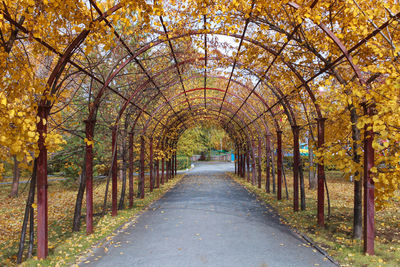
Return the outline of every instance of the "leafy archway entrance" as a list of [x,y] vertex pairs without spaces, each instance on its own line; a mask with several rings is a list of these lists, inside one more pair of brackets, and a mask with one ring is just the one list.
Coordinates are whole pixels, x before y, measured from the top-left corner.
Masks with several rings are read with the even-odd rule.
[[[92,233],[92,186],[95,130],[104,125],[111,127],[111,172],[113,188],[112,214],[117,216],[117,195],[118,143],[129,156],[123,158],[132,178],[134,154],[133,149],[137,143],[141,182],[143,186],[145,165],[149,164],[150,176],[154,175],[155,155],[165,163],[168,177],[176,173],[176,147],[179,136],[187,129],[201,120],[213,120],[228,133],[235,146],[238,172],[243,176],[246,159],[252,158],[253,164],[262,156],[270,163],[272,142],[276,144],[277,174],[278,187],[277,198],[281,199],[282,169],[282,145],[289,143],[293,152],[293,209],[299,211],[304,192],[300,189],[300,137],[306,134],[313,140],[318,160],[318,225],[324,225],[324,160],[333,162],[347,174],[355,176],[355,237],[361,237],[361,206],[362,180],[364,184],[364,236],[365,252],[373,255],[375,197],[379,207],[386,204],[393,195],[399,181],[398,159],[399,117],[399,6],[397,1],[304,1],[300,3],[285,1],[188,1],[177,3],[173,1],[69,1],[56,2],[26,0],[10,1],[0,6],[2,74],[1,111],[3,115],[1,145],[8,152],[4,155],[14,155],[32,167],[37,181],[38,258],[47,257],[47,157],[62,141],[59,131],[73,131],[74,124],[67,124],[72,117],[80,117],[80,125],[85,124],[85,167],[87,207],[87,234]],[[140,196],[144,197],[143,187]]]

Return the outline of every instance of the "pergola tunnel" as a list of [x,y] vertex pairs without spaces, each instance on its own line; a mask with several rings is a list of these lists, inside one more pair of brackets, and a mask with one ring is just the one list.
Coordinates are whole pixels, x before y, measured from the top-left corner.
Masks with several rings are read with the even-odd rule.
[[[36,67],[37,91],[25,93],[34,100],[29,106],[36,128],[36,139],[26,140],[38,146],[33,168],[37,191],[37,255],[41,260],[48,256],[48,161],[53,135],[70,117],[63,109],[80,110],[85,128],[84,175],[86,179],[86,232],[91,235],[95,230],[93,222],[93,185],[96,131],[106,127],[112,139],[106,141],[111,148],[110,172],[112,188],[112,217],[118,214],[118,183],[119,161],[128,168],[128,207],[133,207],[135,191],[138,197],[145,198],[145,181],[147,172],[151,191],[177,175],[177,152],[179,139],[186,130],[204,124],[213,124],[224,130],[233,143],[235,174],[270,193],[275,192],[277,200],[282,200],[284,146],[290,147],[293,158],[293,211],[305,210],[300,146],[301,140],[313,139],[317,164],[317,204],[316,225],[325,226],[326,186],[324,159],[337,155],[356,163],[358,169],[350,168],[352,173],[362,177],[355,182],[355,190],[363,193],[363,240],[365,253],[374,254],[375,179],[381,158],[397,151],[396,138],[398,130],[388,131],[393,120],[384,107],[391,98],[397,106],[398,91],[387,91],[394,86],[399,66],[399,7],[397,1],[381,4],[334,3],[330,1],[268,1],[162,1],[103,1],[89,0],[70,3],[69,14],[56,14],[53,4],[40,4],[36,1],[6,1],[0,11],[3,33],[7,27],[20,39],[1,55],[10,62],[21,53]],[[368,16],[361,23],[347,20],[373,8],[382,9],[381,13]],[[138,158],[138,189],[134,188],[136,154]],[[272,177],[272,165],[276,166],[276,192]],[[35,21],[46,23],[41,30]],[[352,30],[357,25],[362,25],[362,31]],[[119,157],[121,150],[127,151],[127,156]],[[395,166],[398,159],[384,164]],[[5,77],[14,75],[6,68]],[[376,66],[393,70],[387,73]],[[377,115],[382,123],[377,126]],[[335,144],[344,144],[337,150]],[[33,203],[33,196],[27,201]]]

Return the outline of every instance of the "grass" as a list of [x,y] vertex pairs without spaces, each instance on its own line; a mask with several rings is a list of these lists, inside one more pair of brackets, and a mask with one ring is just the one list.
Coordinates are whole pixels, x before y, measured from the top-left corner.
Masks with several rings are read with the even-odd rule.
[[[324,249],[337,261],[343,266],[400,266],[400,204],[399,200],[393,200],[392,206],[380,211],[376,211],[375,218],[376,233],[375,244],[375,256],[364,255],[362,241],[352,239],[353,209],[353,184],[343,178],[341,173],[336,171],[328,171],[326,174],[331,203],[331,216],[328,221],[326,218],[326,227],[318,227],[316,223],[317,191],[308,189],[307,177],[307,173],[304,174],[306,186],[306,201],[307,207],[305,211],[293,212],[293,205],[292,191],[293,182],[292,173],[286,171],[289,195],[289,200],[286,200],[286,196],[285,189],[282,190],[284,200],[276,201],[276,194],[269,194],[265,193],[265,188],[260,189],[245,180],[232,173],[228,173],[235,181],[242,185],[248,190],[254,193],[262,200],[274,208],[282,217],[286,219],[288,224],[313,239],[318,245]],[[265,186],[265,173],[263,177],[262,185]]]
[[[146,195],[145,199],[134,199],[134,207],[131,209],[120,210],[117,217],[111,217],[110,212],[103,216],[94,216],[94,228],[95,233],[91,235],[86,235],[85,229],[86,227],[84,217],[86,204],[84,200],[82,207],[82,223],[80,232],[72,232],[72,223],[75,201],[77,190],[77,185],[63,181],[51,182],[48,189],[49,205],[49,255],[47,259],[43,260],[39,260],[35,257],[24,262],[22,266],[62,266],[74,263],[78,255],[90,248],[91,246],[113,233],[113,231],[128,221],[134,219],[136,215],[148,207],[154,201],[158,199],[177,183],[184,175],[178,175],[173,179],[156,189],[151,194],[149,191],[149,180],[146,176]],[[0,210],[1,217],[0,222],[0,266],[14,266],[16,262],[16,256],[18,249],[19,238],[29,186],[24,189],[25,185],[21,183],[21,192],[17,198],[9,198],[10,185],[0,185],[0,199],[1,203]],[[95,180],[94,187],[94,213],[101,213],[106,184],[106,180]],[[110,209],[111,201],[111,183],[108,198],[108,210]],[[118,196],[120,196],[121,185],[118,190]],[[137,188],[136,179],[135,180],[135,192]],[[124,205],[128,204],[127,198]]]

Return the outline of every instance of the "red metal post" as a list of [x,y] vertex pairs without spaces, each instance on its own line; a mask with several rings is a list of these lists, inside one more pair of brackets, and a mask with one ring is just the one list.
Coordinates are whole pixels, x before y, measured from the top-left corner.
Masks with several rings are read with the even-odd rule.
[[140,153],[140,182],[140,198],[143,199],[144,199],[145,195],[145,190],[144,192],[145,186],[145,175],[144,171],[145,167],[145,143],[144,136],[141,136],[140,138],[141,142]]
[[150,183],[150,192],[152,192],[153,191],[154,183],[153,164],[153,140],[151,136],[149,139],[150,152],[149,159],[149,165]]
[[[254,141],[253,139],[251,143],[252,147],[252,156],[251,158],[250,156],[251,164],[252,175],[251,179],[252,185],[255,186],[256,184],[256,157],[255,152],[253,152],[255,149]],[[249,155],[251,156],[251,154]]]
[[237,164],[238,162],[238,174],[241,178],[242,176],[242,158],[241,151],[242,150],[238,149],[237,162],[238,160]]
[[167,183],[169,179],[169,174],[170,160],[171,159],[167,158],[166,163],[166,171],[165,182]]
[[171,158],[169,158],[167,164],[167,183],[171,178]]
[[243,151],[239,150],[238,159],[238,173],[240,177],[244,177],[242,176],[243,174],[243,170],[242,161],[243,155],[242,157],[242,152]]
[[50,108],[46,106],[39,106],[38,111],[38,116],[40,117],[40,121],[37,124],[37,128],[39,135],[38,143],[39,151],[39,155],[37,159],[37,226],[37,253],[39,259],[43,259],[47,257],[48,253],[48,209],[47,186],[47,149],[45,145],[45,136],[47,133],[47,125],[45,121],[47,121],[48,116]]
[[175,173],[174,166],[175,168],[174,159],[174,153],[172,153],[171,158],[171,162],[170,173],[171,171],[170,178],[172,179],[174,177]]
[[129,133],[129,208],[132,208],[133,206],[134,187],[133,184],[133,133]]
[[[371,170],[374,166],[374,152],[373,145],[374,133],[372,129],[372,124],[365,124],[364,149],[364,252],[370,255],[374,255],[374,240],[375,236],[374,217],[375,213],[374,196],[374,187],[373,174]],[[370,105],[364,105],[364,114],[371,118],[374,114],[374,106]]]
[[250,182],[250,148],[249,145],[246,153],[246,157],[247,173],[247,182]]
[[238,164],[237,174],[240,176],[242,176],[242,170],[241,172],[242,165],[239,163],[242,161],[240,153],[240,149],[238,149],[237,156],[237,166]]
[[251,162],[252,177],[251,181],[253,186],[254,185],[255,187],[256,183],[256,159],[254,154],[254,157],[250,158],[252,159]]
[[172,155],[171,155],[168,161],[168,180],[172,179]]
[[117,148],[117,127],[113,127],[112,130],[112,153],[113,157],[112,162],[112,216],[116,216],[117,214],[117,174],[118,170],[117,159],[117,153],[118,149]]
[[175,175],[177,175],[177,155],[175,151]]
[[241,158],[240,149],[238,149],[237,156],[237,175],[240,176],[241,176]]
[[294,211],[298,211],[299,209],[299,166],[300,162],[299,139],[299,130],[300,130],[299,126],[295,125],[293,127],[292,125],[293,137],[293,142],[294,140],[293,147],[293,180],[294,178],[293,187],[293,207]]
[[164,185],[164,180],[165,164],[165,159],[163,155],[162,159],[161,170],[161,184]]
[[238,149],[237,160],[237,169],[238,167],[237,172],[237,173],[240,177],[241,175],[241,156],[240,152],[241,153],[240,149]]
[[166,178],[167,183],[171,178],[171,158],[168,158],[167,163],[166,169],[167,168],[166,173],[166,175],[167,173]]
[[95,121],[93,120],[85,120],[85,129],[87,142],[86,145],[85,161],[86,191],[86,233],[89,234],[93,233],[93,144],[88,142],[93,142],[94,131]]
[[262,146],[261,139],[259,136],[258,143],[258,188],[261,188],[261,177],[262,179],[261,175],[262,171],[261,167],[262,161],[262,151],[261,144]]
[[156,161],[156,185],[157,188],[161,187],[160,186],[160,167],[159,169],[160,162],[158,158]]
[[266,192],[269,193],[270,193],[270,158],[271,154],[270,156],[271,151],[270,150],[271,146],[270,141],[270,136],[268,133],[266,136]]
[[241,164],[242,166],[242,178],[244,179],[246,176],[246,152],[244,151],[242,151],[242,162],[241,160],[242,164]]
[[174,154],[172,153],[170,161],[171,166],[170,167],[170,178],[171,180],[174,176]]
[[235,172],[235,176],[237,173],[237,152],[235,152],[234,157]]
[[280,200],[282,199],[282,155],[282,131],[278,130],[280,131],[277,131],[277,199]]
[[170,173],[169,175],[169,179],[172,179],[173,177],[173,155],[172,153],[170,160],[169,159],[170,164],[169,169]]
[[[319,162],[317,166],[318,184],[317,210],[317,221],[318,225],[323,226],[324,226],[324,187],[325,177],[324,166],[323,157],[322,157],[317,161]],[[323,147],[324,143],[324,134],[325,122],[326,118],[318,118],[317,120],[318,142],[318,148],[320,149]]]

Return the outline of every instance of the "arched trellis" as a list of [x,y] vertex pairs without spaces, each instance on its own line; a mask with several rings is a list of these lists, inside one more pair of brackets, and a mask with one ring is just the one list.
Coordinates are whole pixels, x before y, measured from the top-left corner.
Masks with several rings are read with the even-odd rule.
[[[44,122],[49,113],[50,107],[48,101],[42,101],[39,107],[38,114],[41,120],[38,124],[39,139],[38,143],[40,152],[37,162],[38,166],[37,174],[38,180],[38,241],[38,253],[40,259],[47,255],[47,190],[47,174],[46,170],[47,158],[47,152],[44,143],[44,137],[46,133],[46,126]],[[76,50],[89,34],[90,30],[86,30],[79,34],[77,38],[73,40],[63,54],[59,53],[49,44],[37,37],[32,38],[45,46],[50,50],[58,54],[60,58],[56,66],[48,79],[48,86],[53,94],[56,87],[57,82],[68,62],[80,70],[84,73],[89,74],[86,70],[75,63],[70,59]],[[343,54],[322,69],[319,73],[323,73],[334,66],[338,62],[342,59],[346,58],[362,84],[365,85],[364,79],[357,70],[356,66],[352,61],[350,54],[353,51],[377,34],[390,23],[385,21],[381,26],[351,48],[347,49],[343,46],[337,38],[322,25],[318,25],[338,46]],[[365,154],[367,161],[365,165],[365,178],[368,186],[367,203],[373,203],[373,184],[370,173],[373,163],[372,135],[367,133]],[[94,5],[101,16],[95,20],[105,20],[109,26],[111,24],[105,19],[117,10],[123,6],[119,4],[103,14],[93,1],[90,2]],[[87,120],[86,124],[88,141],[93,139],[93,132],[91,128],[94,124],[94,120]],[[323,144],[323,123],[324,119],[320,117],[318,123],[319,128],[318,133],[321,133],[322,138],[318,138],[320,148]],[[4,16],[7,21],[19,28],[22,32],[29,33],[29,31],[21,25],[14,21],[8,16]],[[371,227],[366,233],[366,241],[371,241]],[[306,80],[302,78],[302,84],[299,86],[305,86],[309,81],[317,76]],[[366,114],[371,115],[372,111],[371,107],[366,107]],[[366,251],[371,254],[371,246],[368,246],[368,242],[364,242],[367,244]],[[294,8],[299,8],[296,4],[291,2],[289,5]],[[92,146],[87,144],[86,150],[91,152]],[[244,37],[244,33],[240,37],[242,41],[248,39]],[[371,224],[371,215],[368,215],[368,223]],[[312,9],[318,1],[314,1],[311,6]],[[91,166],[89,166],[88,178],[90,176]],[[320,164],[318,173],[320,178],[320,168],[323,164]],[[297,25],[292,34],[299,29]],[[368,214],[372,211],[374,210],[368,209]],[[149,49],[153,45],[147,45]],[[110,88],[107,84],[104,88]],[[245,129],[249,126],[245,124]],[[397,13],[396,18],[400,17]],[[146,51],[143,45],[143,51]],[[92,75],[88,75],[94,78]],[[173,37],[167,38],[172,39]]]
[[[113,202],[112,200],[113,206],[113,214],[116,215],[117,211],[117,190],[116,192],[117,184],[116,186],[117,180],[117,173],[115,164],[113,164],[112,176],[113,186],[112,194]],[[113,158],[112,162],[117,162],[116,154],[116,143],[117,141],[115,137],[113,137],[117,135],[117,127],[113,127],[113,132],[112,149],[113,153],[112,158]],[[141,180],[142,178],[141,187],[143,184],[143,178],[144,180],[143,172],[143,168],[141,168]],[[141,197],[144,197],[144,189],[142,186],[140,189],[141,193]],[[130,172],[129,176],[131,182],[132,176],[131,167]],[[135,119],[134,125],[135,125],[139,116]],[[132,150],[132,141],[130,141],[130,146]],[[151,182],[150,185],[152,189],[153,184]],[[130,135],[130,139],[133,138],[133,135]],[[244,124],[242,123],[243,124],[239,124],[238,123],[239,127]],[[141,159],[142,164],[145,161]],[[130,194],[130,199],[132,198],[132,194]],[[129,163],[130,167],[132,163],[132,162]],[[140,136],[144,136],[144,132],[143,134]],[[141,156],[144,155],[141,152]],[[177,120],[182,122],[180,119]],[[158,122],[157,125],[159,125]],[[151,181],[153,181],[152,178]],[[133,128],[132,131],[133,133]]]
[[[252,182],[255,183],[256,179],[256,166],[258,166],[257,171],[257,176],[258,186],[261,187],[261,145],[263,136],[259,132],[251,134],[253,133],[248,134],[244,133],[245,137],[241,139],[244,141],[235,141],[236,147],[240,147],[241,143],[245,142],[247,147],[247,152],[243,152],[247,155],[247,161],[250,161],[248,156],[250,151],[252,162],[252,171],[253,169],[252,178]],[[198,114],[200,116],[207,116],[213,119],[219,113],[218,109],[210,110],[216,113],[214,117],[210,113]],[[245,167],[243,160],[243,158],[239,158],[238,163],[237,169],[241,170],[241,167]],[[254,145],[254,139],[258,139],[258,149],[257,153],[255,152]],[[175,123],[172,121],[172,126],[180,123],[176,119]],[[226,116],[229,120],[229,114],[220,113]],[[182,126],[180,133],[184,133],[184,130]],[[249,170],[247,171],[248,175],[248,179],[250,178],[249,174]],[[226,129],[228,133],[230,128],[223,128]],[[255,155],[256,153],[258,161],[256,163],[256,157]],[[244,172],[240,172],[241,175],[244,176]],[[191,119],[188,115],[186,118]],[[247,168],[249,168],[249,164],[247,164]],[[267,141],[269,136],[266,136]],[[237,156],[240,154],[238,153],[235,155]],[[230,111],[233,112],[232,108]],[[177,125],[173,128],[178,127]],[[202,104],[197,105],[201,106]],[[217,105],[213,105],[217,107]]]
[[[293,170],[294,174],[294,210],[297,211],[299,210],[299,183],[298,185],[299,177],[300,156],[299,137],[299,127],[296,123],[295,117],[292,109],[286,97],[283,93],[279,88],[268,85],[271,90],[279,99],[278,103],[280,102],[282,105],[292,126],[294,145],[294,166]],[[315,102],[315,97],[306,82],[304,84],[313,102],[316,109],[319,122],[321,119],[321,115],[319,107]],[[320,197],[319,210],[318,218],[323,220],[323,198]],[[257,85],[250,92],[248,96],[239,108],[238,111],[247,101],[247,100],[253,93]],[[120,117],[127,105],[137,91],[135,92],[128,101],[126,101],[124,106],[120,113]],[[166,70],[174,68],[171,66],[166,69],[159,72],[156,76],[163,74]],[[298,76],[300,80],[304,82],[304,80],[298,72],[294,71],[297,77]],[[324,178],[324,174],[322,170],[319,177],[323,177],[319,180],[323,182]],[[319,190],[319,194],[323,196],[323,187]],[[288,62],[290,69],[294,70],[293,66]],[[187,92],[188,91],[184,90],[185,96],[187,100]],[[232,79],[232,74],[228,81],[229,83]],[[264,101],[261,101],[267,106],[267,110],[270,110]],[[192,62],[197,60],[188,60],[187,62]],[[319,220],[319,224],[323,224],[323,221]],[[237,111],[231,116],[233,117],[236,115]],[[263,82],[262,78],[260,78],[259,82]],[[168,99],[167,102],[172,109]],[[237,61],[235,60],[234,64],[237,64]],[[184,64],[186,62],[182,62],[179,64]],[[180,82],[182,83],[182,78],[180,78]],[[318,140],[322,140],[321,136]],[[225,92],[224,97],[225,97],[227,92]],[[255,95],[261,99],[257,94]],[[206,104],[206,98],[204,98],[205,102]],[[224,100],[223,98],[222,105],[223,105]],[[150,82],[150,79],[146,82]],[[188,103],[189,107],[190,107],[189,101]],[[261,116],[257,116],[258,119]],[[254,73],[253,75],[258,76]],[[276,54],[275,58],[278,56]],[[203,89],[206,91],[206,88]],[[172,84],[176,84],[176,82]]]

